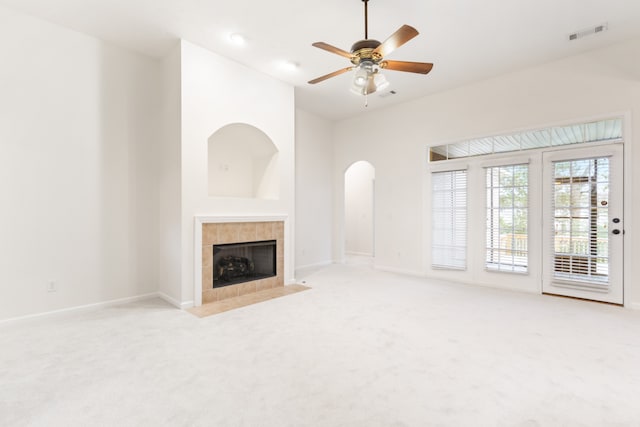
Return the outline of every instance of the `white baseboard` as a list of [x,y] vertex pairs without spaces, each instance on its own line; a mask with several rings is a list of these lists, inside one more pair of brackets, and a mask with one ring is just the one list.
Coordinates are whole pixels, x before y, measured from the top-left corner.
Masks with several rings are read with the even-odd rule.
[[299,266],[295,268],[295,271],[302,271],[308,269],[323,267],[333,264],[333,261],[329,260],[330,261],[324,261],[312,264],[302,265],[304,266]]
[[335,263],[332,261],[324,261],[318,263],[301,266],[295,269],[295,276],[300,279],[294,279],[287,284],[306,284],[305,279],[307,276],[319,271],[325,267]]
[[84,305],[39,313],[0,320],[0,323],[27,320],[54,316],[76,312],[89,311],[107,307],[119,305],[156,298],[159,296],[157,292],[152,293],[118,299]]
[[162,292],[158,292],[157,295],[163,300],[177,308],[182,309],[183,307],[181,302],[174,298]]
[[635,310],[640,310],[640,303],[631,303],[630,305],[629,303],[629,308]]
[[373,257],[373,254],[371,253],[360,252],[352,251],[346,251],[345,254],[346,255],[360,256]]
[[374,269],[377,270],[387,272],[404,275],[418,277],[425,277],[425,273],[420,271],[400,269],[398,268],[378,265],[374,265]]
[[525,288],[515,285],[507,285],[495,283],[488,283],[464,279],[444,277],[427,273],[424,277],[429,280],[446,283],[456,284],[470,286],[514,292],[542,295],[540,289],[536,288]]

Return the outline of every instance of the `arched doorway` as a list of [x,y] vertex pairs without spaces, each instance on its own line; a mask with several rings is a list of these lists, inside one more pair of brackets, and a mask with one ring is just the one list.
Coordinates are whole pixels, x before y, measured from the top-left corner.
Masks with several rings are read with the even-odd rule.
[[345,254],[347,261],[366,260],[375,257],[375,229],[374,225],[375,183],[375,167],[367,161],[356,161],[344,173],[345,185],[345,235]]

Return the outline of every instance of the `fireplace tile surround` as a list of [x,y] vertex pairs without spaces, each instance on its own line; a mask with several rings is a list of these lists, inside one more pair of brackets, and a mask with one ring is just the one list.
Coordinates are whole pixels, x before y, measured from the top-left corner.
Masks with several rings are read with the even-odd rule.
[[[222,223],[212,222],[202,223],[202,303],[204,304],[223,300],[261,291],[267,289],[284,286],[284,221],[279,221],[231,222]],[[265,240],[276,240],[276,276],[263,279],[212,289],[213,271],[213,245],[221,244],[253,242]]]

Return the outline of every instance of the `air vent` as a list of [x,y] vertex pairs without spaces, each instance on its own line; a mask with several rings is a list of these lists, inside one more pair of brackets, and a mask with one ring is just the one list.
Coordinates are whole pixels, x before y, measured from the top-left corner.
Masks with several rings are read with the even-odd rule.
[[381,98],[385,98],[396,94],[397,92],[395,90],[391,90],[391,91],[386,92],[379,95]]
[[608,29],[608,27],[606,23],[590,28],[575,32],[569,35],[569,41],[577,40],[578,39],[587,36],[603,32]]

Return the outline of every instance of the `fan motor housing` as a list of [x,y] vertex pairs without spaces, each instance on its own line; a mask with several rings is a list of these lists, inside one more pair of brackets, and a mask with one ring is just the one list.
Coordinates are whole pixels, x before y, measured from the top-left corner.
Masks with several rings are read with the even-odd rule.
[[369,60],[375,63],[379,62],[383,57],[374,51],[381,43],[380,41],[373,39],[365,39],[356,42],[352,45],[351,49],[351,53],[354,55],[351,61],[354,65],[358,65],[362,60]]

